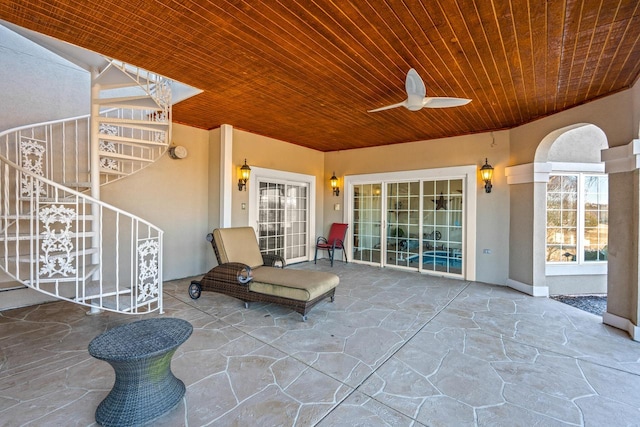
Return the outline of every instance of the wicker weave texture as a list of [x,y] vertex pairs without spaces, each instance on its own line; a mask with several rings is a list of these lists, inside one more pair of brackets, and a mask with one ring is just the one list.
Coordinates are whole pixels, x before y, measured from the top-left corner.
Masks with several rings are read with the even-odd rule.
[[158,418],[179,404],[185,392],[185,384],[173,375],[170,368],[172,357],[177,349],[192,334],[192,325],[183,319],[165,318],[156,318],[134,322],[114,328],[96,337],[89,345],[89,354],[110,364],[115,372],[115,383],[109,394],[99,405],[96,411],[96,421],[102,426],[136,426],[146,424]]

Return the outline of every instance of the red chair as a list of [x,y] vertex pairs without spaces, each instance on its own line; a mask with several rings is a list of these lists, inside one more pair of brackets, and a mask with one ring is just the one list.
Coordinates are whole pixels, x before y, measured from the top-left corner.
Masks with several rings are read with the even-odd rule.
[[348,262],[347,255],[344,246],[344,242],[348,225],[349,224],[337,223],[332,223],[328,238],[322,237],[317,237],[314,261],[314,265],[317,260],[318,249],[328,251],[332,267],[333,265],[335,249],[342,250],[346,262]]

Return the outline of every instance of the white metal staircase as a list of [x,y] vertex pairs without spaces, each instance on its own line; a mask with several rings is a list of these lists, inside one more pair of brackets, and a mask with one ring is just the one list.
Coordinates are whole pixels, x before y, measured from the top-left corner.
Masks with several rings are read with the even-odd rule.
[[92,76],[92,115],[20,127],[0,133],[0,270],[21,284],[48,295],[94,308],[133,314],[162,310],[162,231],[146,221],[99,200],[99,186],[129,176],[157,160],[166,152],[171,138],[171,83],[162,76],[116,61],[108,61],[103,69]]

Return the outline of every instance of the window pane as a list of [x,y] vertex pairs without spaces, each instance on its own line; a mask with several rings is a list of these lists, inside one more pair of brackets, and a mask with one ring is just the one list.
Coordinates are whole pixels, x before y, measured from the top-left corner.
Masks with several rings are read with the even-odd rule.
[[561,207],[561,194],[557,193],[548,193],[547,198],[547,208],[550,209],[560,209]]
[[561,252],[561,247],[558,245],[548,245],[547,248],[547,253],[546,258],[547,262],[560,262],[562,261]]
[[562,213],[562,226],[565,227],[577,227],[577,210],[570,210],[572,211],[563,210]]
[[562,189],[561,191],[565,193],[577,193],[578,177],[577,175],[563,175],[562,178]]
[[548,262],[571,263],[577,262],[576,250],[578,243],[578,208],[577,204],[578,198],[578,175],[558,175],[551,176],[547,185],[547,245],[546,258]]
[[584,244],[584,262],[594,262],[607,261],[608,255],[608,177],[600,175],[589,175],[584,178],[585,185],[583,190],[585,215],[584,216],[584,232],[583,236]]
[[560,227],[561,225],[561,212],[557,210],[553,210],[555,211],[548,211],[547,214],[547,227]]
[[550,244],[562,243],[563,237],[563,235],[560,228],[547,228],[547,243]]
[[577,208],[577,193],[563,193],[562,196],[562,209],[565,210],[569,209],[574,210]]
[[547,192],[560,192],[561,184],[561,176],[550,176],[549,181],[547,187]]
[[596,227],[598,224],[598,212],[596,211],[585,211],[585,227]]

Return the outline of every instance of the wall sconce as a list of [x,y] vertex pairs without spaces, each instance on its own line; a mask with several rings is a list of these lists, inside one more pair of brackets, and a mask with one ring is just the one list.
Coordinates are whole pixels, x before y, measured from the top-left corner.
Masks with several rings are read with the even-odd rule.
[[250,176],[250,172],[251,170],[247,163],[246,158],[244,164],[240,169],[240,177],[238,183],[238,187],[239,191],[245,190],[246,192],[246,184]]
[[485,183],[485,189],[486,193],[490,193],[492,188],[491,180],[493,176],[494,169],[489,163],[488,165],[488,160],[487,157],[485,160],[485,164],[481,167],[480,172],[482,179]]
[[338,179],[335,175],[335,172],[333,172],[333,174],[330,179],[330,183],[334,196],[339,196],[339,190],[340,192],[338,185]]

